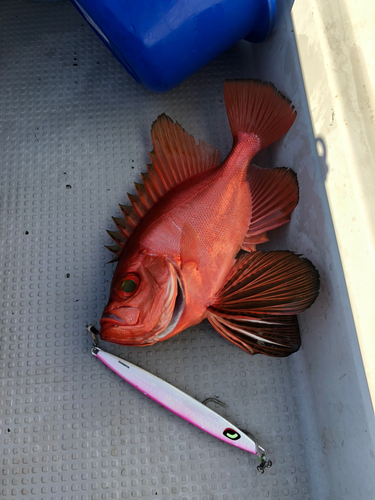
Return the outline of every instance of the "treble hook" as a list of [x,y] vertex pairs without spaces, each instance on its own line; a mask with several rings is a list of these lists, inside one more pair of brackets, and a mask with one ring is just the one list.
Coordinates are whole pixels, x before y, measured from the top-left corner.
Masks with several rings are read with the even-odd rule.
[[264,448],[263,448],[259,445],[258,444],[258,449],[260,453],[260,458],[261,462],[260,465],[257,466],[257,470],[261,473],[263,474],[265,472],[265,468],[270,468],[272,465],[272,461],[266,459],[266,456]]

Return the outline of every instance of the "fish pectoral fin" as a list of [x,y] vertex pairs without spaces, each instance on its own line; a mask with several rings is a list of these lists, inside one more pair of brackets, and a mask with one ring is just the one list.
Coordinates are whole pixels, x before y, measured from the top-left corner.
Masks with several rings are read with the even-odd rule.
[[178,123],[174,123],[167,115],[161,114],[153,124],[151,130],[152,143],[154,148],[150,155],[154,167],[148,172],[152,172],[152,181],[157,188],[156,184],[161,183],[165,191],[168,191],[181,182],[198,173],[217,166],[220,162],[221,154],[220,150],[200,140],[197,145],[195,139],[184,130]]
[[180,243],[180,248],[181,268],[188,266],[198,268],[200,262],[199,245],[199,236],[197,232],[190,222],[185,222],[182,228]]
[[290,221],[291,214],[298,203],[299,199],[299,190],[297,177],[294,171],[285,167],[270,169],[261,168],[253,164],[249,168],[247,178],[251,195],[252,209],[251,218],[248,230],[242,246],[242,250],[252,251],[256,245],[268,241],[266,231],[274,229]]
[[216,296],[210,307],[230,314],[253,313],[257,314],[294,315],[300,313],[312,305],[318,295],[319,289],[319,273],[310,261],[289,251],[256,251],[249,254],[245,254],[239,257],[229,273],[225,284]]
[[301,344],[298,324],[296,316],[269,316],[265,315],[261,316],[238,316],[222,315],[209,311],[208,319],[212,326],[225,338],[250,354],[255,354],[259,353],[275,357],[285,357],[297,351]]
[[274,356],[285,356],[297,350],[300,344],[298,325],[295,315],[303,311],[312,305],[319,293],[319,275],[316,269],[309,260],[300,257],[292,252],[286,251],[262,252],[256,251],[249,254],[245,254],[238,258],[227,278],[226,283],[216,296],[208,310],[208,319],[218,332],[248,352],[260,352]]

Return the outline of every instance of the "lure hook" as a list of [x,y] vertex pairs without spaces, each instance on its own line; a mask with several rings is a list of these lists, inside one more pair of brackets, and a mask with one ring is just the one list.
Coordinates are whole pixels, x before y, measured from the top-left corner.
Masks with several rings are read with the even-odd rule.
[[264,473],[266,468],[270,468],[272,465],[272,461],[266,459],[266,453],[264,449],[259,445],[257,445],[259,453],[259,457],[261,461],[261,463],[257,466],[257,470],[261,473],[263,474]]
[[225,407],[227,407],[227,405],[219,400],[215,398],[207,398],[201,403],[203,404],[207,407],[209,402],[214,402],[219,405]]
[[99,346],[97,336],[99,333],[99,331],[92,325],[88,325],[87,328],[87,330],[91,333],[94,345],[93,349],[92,347],[92,352],[93,354],[97,354],[97,350]]

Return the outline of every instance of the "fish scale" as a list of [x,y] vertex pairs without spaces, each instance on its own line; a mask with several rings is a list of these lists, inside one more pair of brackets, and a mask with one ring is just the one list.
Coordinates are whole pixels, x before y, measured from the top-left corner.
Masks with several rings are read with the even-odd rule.
[[[228,241],[237,241],[238,252],[249,224],[250,214],[250,194],[246,180],[240,191],[240,195],[235,196],[239,189],[241,180],[239,175],[229,180],[217,173],[214,177],[208,172],[198,177],[207,176],[203,188],[201,178],[180,193],[166,201],[160,212],[156,211],[152,214],[150,226],[143,234],[142,243],[144,247],[165,253],[166,249],[160,241],[160,236],[167,232],[169,240],[168,251],[172,252],[174,256],[179,257],[180,253],[180,246],[181,230],[186,220],[194,220],[194,227],[200,237],[200,247],[208,249],[214,245],[220,245],[223,251]],[[210,260],[209,250],[201,255],[201,263]],[[215,213],[215,224],[212,224],[212,213]],[[196,189],[198,184],[201,189]]]

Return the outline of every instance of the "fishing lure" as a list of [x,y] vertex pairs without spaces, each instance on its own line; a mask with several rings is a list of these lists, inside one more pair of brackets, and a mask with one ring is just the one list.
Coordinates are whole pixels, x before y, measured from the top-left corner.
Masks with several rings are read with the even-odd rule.
[[267,460],[265,451],[251,434],[240,429],[202,403],[165,381],[128,361],[106,352],[98,346],[96,336],[99,332],[92,326],[87,327],[93,337],[94,345],[91,353],[119,376],[144,394],[164,407],[205,432],[229,444],[258,456],[260,463],[257,467],[258,472],[264,473],[265,469],[272,466],[272,462]]

